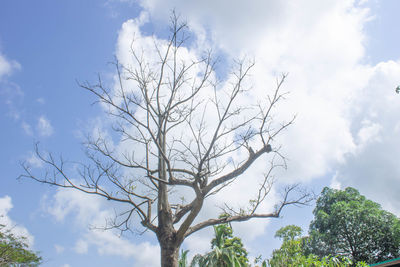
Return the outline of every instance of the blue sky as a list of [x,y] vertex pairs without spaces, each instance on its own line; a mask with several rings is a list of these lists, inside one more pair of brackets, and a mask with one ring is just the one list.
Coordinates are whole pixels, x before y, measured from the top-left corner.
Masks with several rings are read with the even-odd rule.
[[[255,91],[282,71],[290,73],[285,89],[291,92],[287,103],[283,104],[277,117],[298,113],[295,125],[278,141],[288,158],[288,171],[279,174],[283,183],[300,182],[318,192],[324,186],[346,187],[353,186],[388,210],[400,215],[400,199],[397,193],[400,189],[400,167],[397,160],[400,150],[399,125],[400,98],[393,91],[400,82],[400,23],[398,14],[400,3],[394,0],[370,1],[328,1],[310,0],[301,6],[280,1],[255,1],[251,4],[244,1],[197,2],[176,0],[124,1],[120,0],[78,1],[6,1],[0,2],[0,112],[1,138],[0,211],[7,223],[16,224],[15,230],[31,237],[33,249],[40,251],[45,261],[44,266],[146,266],[157,266],[157,252],[155,240],[150,234],[117,237],[113,234],[90,230],[89,226],[102,222],[113,207],[104,201],[57,189],[30,181],[16,179],[22,172],[20,161],[30,161],[40,171],[41,167],[32,155],[34,144],[38,141],[43,149],[72,160],[83,160],[82,135],[104,125],[104,112],[99,105],[91,105],[96,99],[77,85],[77,81],[95,81],[99,72],[111,84],[115,70],[108,63],[116,57],[123,62],[126,58],[124,48],[134,30],[139,31],[139,44],[148,34],[155,33],[157,41],[166,36],[166,23],[170,10],[174,8],[186,18],[195,38],[192,51],[196,52],[200,45],[210,46],[223,59],[221,69],[238,56],[249,55],[256,59],[257,66],[253,74]],[[265,258],[280,244],[272,236],[279,227],[289,224],[297,224],[306,228],[312,218],[312,208],[287,208],[282,219],[252,222],[233,226],[254,256],[262,253]],[[192,251],[205,251],[212,236],[209,230],[193,237],[183,245]],[[233,187],[229,193],[239,192]]]

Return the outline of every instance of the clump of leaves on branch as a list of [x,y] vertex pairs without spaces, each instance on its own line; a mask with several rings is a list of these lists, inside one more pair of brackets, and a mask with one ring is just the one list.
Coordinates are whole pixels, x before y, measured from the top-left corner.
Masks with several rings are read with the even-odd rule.
[[[312,199],[311,195],[303,192],[297,193],[297,185],[286,187],[283,191],[282,199],[271,212],[264,212],[260,209],[261,203],[265,201],[273,183],[271,176],[274,169],[284,166],[278,147],[273,142],[281,132],[292,124],[293,120],[275,122],[273,115],[277,105],[283,98],[282,85],[287,75],[282,75],[273,90],[265,90],[265,94],[255,96],[256,101],[251,104],[240,102],[252,93],[247,85],[247,77],[254,66],[253,62],[237,61],[226,81],[220,81],[215,74],[215,64],[210,51],[204,51],[202,57],[190,51],[187,26],[173,13],[171,21],[171,32],[169,40],[160,40],[153,36],[153,47],[141,47],[134,40],[130,48],[131,62],[115,62],[117,86],[109,88],[99,78],[97,83],[82,83],[81,87],[93,94],[102,105],[114,122],[112,128],[120,141],[120,146],[116,147],[103,135],[89,137],[87,143],[87,155],[91,163],[82,163],[79,172],[68,172],[67,162],[36,150],[38,158],[50,168],[46,173],[34,173],[28,164],[23,165],[25,172],[22,176],[44,183],[65,188],[72,188],[88,194],[98,195],[121,204],[122,212],[108,225],[123,230],[131,229],[131,222],[137,219],[145,229],[155,232],[160,245],[162,266],[178,266],[178,250],[185,238],[206,227],[236,221],[246,221],[253,218],[278,218],[286,205],[307,203]],[[228,216],[223,218],[209,218],[202,221],[195,221],[208,197],[217,194],[227,186],[239,179],[250,179],[254,177],[244,177],[255,161],[265,154],[271,154],[265,176],[260,177],[258,188],[254,188],[254,195],[248,208],[238,210],[227,205]],[[178,198],[176,191],[185,194],[185,202]]]
[[5,225],[0,224],[0,266],[38,266],[42,261],[41,257],[39,256],[37,252],[34,252],[29,249],[26,241],[26,237],[21,236],[17,236],[9,229],[7,229]]

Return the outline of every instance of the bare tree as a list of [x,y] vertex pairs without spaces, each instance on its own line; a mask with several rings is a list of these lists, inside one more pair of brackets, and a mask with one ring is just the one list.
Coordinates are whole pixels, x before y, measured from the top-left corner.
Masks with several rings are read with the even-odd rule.
[[[173,14],[171,21],[171,35],[167,42],[161,43],[154,41],[153,54],[157,59],[154,63],[147,58],[145,50],[137,48],[134,41],[131,46],[132,64],[115,63],[118,87],[108,89],[99,77],[97,84],[84,83],[79,85],[94,94],[114,120],[113,129],[127,149],[117,148],[101,134],[89,137],[87,144],[87,156],[91,164],[81,164],[78,174],[69,173],[64,160],[57,160],[50,154],[45,154],[36,149],[37,155],[49,168],[45,174],[36,175],[27,164],[23,164],[25,172],[22,176],[44,183],[66,188],[72,188],[88,194],[98,195],[121,204],[126,209],[109,223],[108,227],[131,230],[131,221],[139,220],[142,226],[156,234],[161,248],[161,266],[177,266],[179,248],[186,237],[206,227],[223,223],[245,221],[254,218],[278,218],[285,205],[304,204],[311,200],[311,195],[303,192],[298,193],[298,185],[285,187],[281,202],[275,204],[275,211],[267,213],[259,212],[260,206],[270,191],[273,183],[272,174],[276,167],[285,167],[283,156],[271,146],[273,139],[294,121],[275,123],[272,112],[284,95],[280,90],[287,75],[282,75],[271,95],[259,96],[260,102],[247,105],[240,104],[243,97],[251,91],[246,90],[246,80],[254,62],[238,61],[227,83],[218,82],[215,73],[215,65],[210,52],[205,53],[200,59],[186,56],[187,27]],[[247,208],[236,209],[226,203],[223,210],[228,216],[221,218],[210,218],[203,221],[196,220],[208,196],[216,194],[239,178],[251,179],[244,175],[256,160],[266,153],[271,154],[269,167]],[[190,201],[179,200],[176,192],[185,192]]]

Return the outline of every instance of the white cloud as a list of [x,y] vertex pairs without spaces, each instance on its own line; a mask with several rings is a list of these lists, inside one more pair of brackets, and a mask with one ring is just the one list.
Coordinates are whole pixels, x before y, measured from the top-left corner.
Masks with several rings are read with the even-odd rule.
[[54,247],[57,254],[60,254],[64,252],[65,249],[66,248],[60,245],[56,244],[55,243]]
[[14,70],[18,70],[21,67],[19,63],[15,61],[11,60],[11,61],[6,58],[5,56],[0,53],[0,81],[1,81],[3,77],[10,75]]
[[30,136],[33,134],[32,129],[32,127],[26,122],[24,120],[21,124],[21,126],[23,129],[25,133],[26,134]]
[[[50,200],[48,196],[45,196],[42,201],[42,205],[46,212],[50,214],[59,222],[63,222],[67,215],[71,215],[76,218],[75,223],[79,226],[83,227],[88,225],[94,221],[96,221],[102,224],[105,222],[101,219],[113,214],[103,208],[109,206],[102,199],[73,190],[58,190],[54,197]],[[103,204],[105,207],[101,208]]]
[[22,101],[23,103],[24,93],[18,85],[14,83],[10,82],[6,82],[1,84],[0,89],[0,96],[3,98],[2,101],[7,106],[8,110],[7,115],[17,121],[21,118],[22,114],[23,114],[21,105]]
[[[73,223],[76,230],[81,231],[82,238],[77,240],[73,249],[76,253],[87,254],[90,248],[94,248],[99,255],[115,255],[129,258],[133,258],[138,266],[159,266],[159,250],[158,246],[147,241],[136,243],[130,241],[124,237],[120,237],[115,231],[109,230],[101,230],[107,220],[114,218],[115,214],[120,208],[107,200],[72,190],[65,190],[59,189],[55,195],[51,197],[47,196],[42,201],[43,207],[47,213],[51,214],[58,222],[64,223],[67,219],[69,223]],[[92,229],[87,229],[90,225]]]
[[11,232],[15,235],[19,237],[25,237],[28,245],[30,247],[32,247],[34,242],[34,238],[25,227],[22,226],[13,221],[8,215],[9,211],[13,208],[11,197],[7,196],[5,196],[0,198],[0,224],[6,225],[5,229],[11,230]]
[[88,232],[85,236],[86,240],[92,245],[96,247],[99,254],[102,255],[116,255],[129,258],[135,258],[135,263],[139,266],[159,266],[160,262],[159,253],[159,249],[158,245],[147,242],[143,242],[136,244],[131,242],[126,239],[119,237],[110,231],[99,231]]
[[35,100],[40,104],[42,105],[46,103],[45,99],[42,97],[38,98]]
[[360,190],[361,193],[383,205],[383,207],[395,213],[399,216],[400,212],[399,205],[400,205],[398,176],[400,178],[400,168],[398,162],[398,156],[400,153],[400,141],[398,137],[398,115],[400,112],[400,99],[394,91],[395,85],[398,83],[400,75],[400,61],[380,62],[377,66],[371,68],[371,73],[368,84],[364,89],[357,104],[358,110],[354,117],[353,128],[354,126],[354,134],[358,137],[359,143],[356,151],[346,156],[346,161],[340,165],[337,178],[343,187],[352,186]]
[[50,122],[45,116],[40,116],[38,120],[37,127],[38,133],[42,136],[46,137],[51,136],[54,132],[53,128]]
[[332,177],[329,187],[335,189],[341,190],[343,189],[341,184],[338,179],[338,173],[337,171],[333,177]]
[[379,138],[379,134],[382,128],[382,126],[378,123],[373,123],[369,120],[365,120],[361,122],[362,126],[362,127],[358,132],[357,136],[359,141],[359,145],[364,145],[369,142],[377,141],[382,140]]
[[85,240],[79,239],[76,243],[74,249],[77,253],[82,254],[87,254],[88,250],[88,244]]
[[185,250],[189,250],[189,256],[190,258],[197,254],[203,254],[209,251],[210,249],[210,242],[214,233],[212,227],[201,230],[199,233],[198,233],[188,237],[185,241],[183,245]]
[[41,168],[43,165],[43,161],[38,158],[37,155],[32,152],[30,152],[28,157],[26,159],[27,163],[31,166],[35,167],[36,168]]

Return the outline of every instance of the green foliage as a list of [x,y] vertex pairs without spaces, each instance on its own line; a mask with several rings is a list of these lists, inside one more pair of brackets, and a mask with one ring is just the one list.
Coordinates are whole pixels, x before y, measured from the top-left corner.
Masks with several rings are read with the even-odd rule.
[[297,237],[301,236],[302,232],[302,230],[299,226],[293,225],[289,225],[284,227],[283,227],[278,230],[275,235],[275,237],[277,237],[283,240],[284,241],[293,240]]
[[302,230],[300,227],[293,225],[289,225],[279,229],[274,236],[283,240],[282,246],[278,249],[273,251],[272,258],[268,261],[269,265],[274,267],[293,266],[298,266],[298,264],[312,260],[307,258],[304,254],[303,244],[303,240],[301,237]]
[[231,267],[241,267],[243,266],[240,262],[239,260],[234,253],[233,249],[229,248],[219,248],[217,247],[212,251],[203,256],[201,255],[196,255],[193,259],[191,266],[207,267],[212,266]]
[[214,227],[215,237],[212,239],[211,244],[212,251],[204,255],[196,255],[193,259],[191,266],[197,266],[201,267],[206,266],[218,266],[225,267],[229,266],[239,267],[248,266],[247,252],[242,243],[241,239],[233,236],[233,232],[231,227],[227,224],[222,224]]
[[247,256],[248,254],[242,243],[241,239],[233,236],[233,231],[231,227],[227,224],[222,224],[214,227],[215,234],[215,238],[211,241],[212,249],[217,248],[215,247],[232,249],[234,254],[238,259],[242,266],[246,266],[248,262]]
[[[283,242],[280,248],[273,251],[272,258],[267,263],[272,267],[318,267],[323,266],[327,267],[352,266],[352,261],[346,257],[334,257],[328,256],[321,258],[313,254],[307,254],[306,249],[307,237],[301,237],[301,233],[302,231],[300,227],[293,225],[289,225],[278,230],[275,236],[281,238]],[[365,263],[361,262],[355,266],[367,266]]]
[[357,190],[349,187],[342,191],[325,187],[318,199],[314,211],[315,219],[311,222],[309,244],[308,248],[310,252],[320,257],[331,255],[338,255],[345,256],[356,262],[362,261],[374,263],[394,258],[399,257],[400,237],[400,220],[394,215],[381,209],[380,205],[370,200],[359,194]]
[[398,95],[400,92],[400,86],[397,86],[395,90]]
[[[256,257],[254,261],[255,267],[267,267],[267,260],[263,259],[262,256],[263,255],[258,255],[260,256]],[[262,265],[258,265],[259,262]]]
[[38,266],[41,262],[41,257],[36,253],[29,250],[26,241],[26,237],[18,237],[12,234],[10,230],[5,229],[5,225],[0,225],[0,266]]
[[187,264],[187,255],[189,251],[190,250],[181,250],[181,251],[178,262],[179,267],[185,267],[189,266]]

